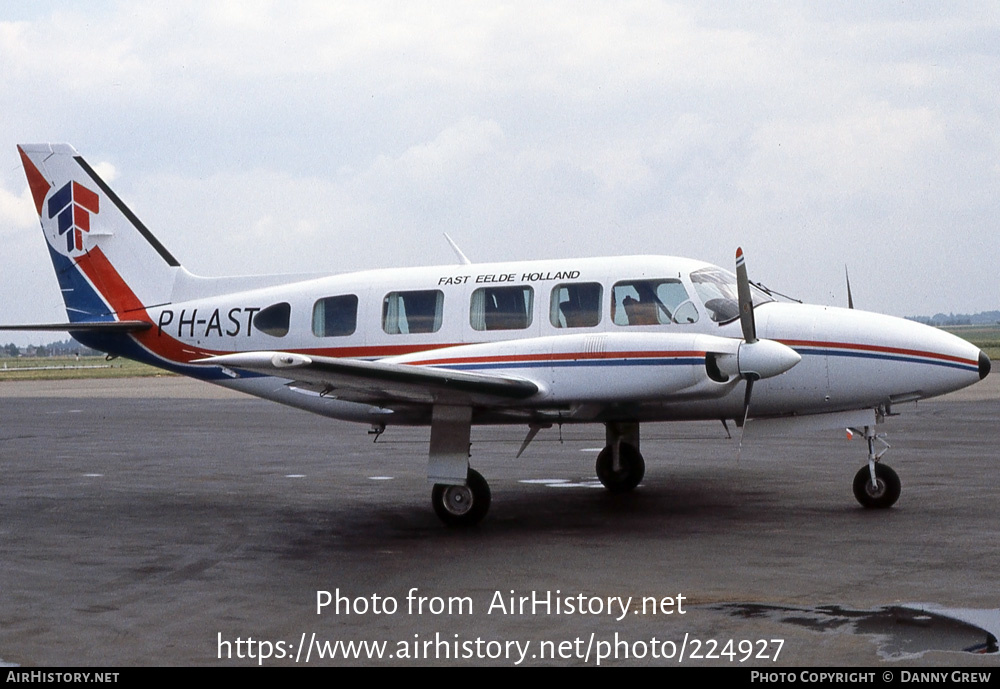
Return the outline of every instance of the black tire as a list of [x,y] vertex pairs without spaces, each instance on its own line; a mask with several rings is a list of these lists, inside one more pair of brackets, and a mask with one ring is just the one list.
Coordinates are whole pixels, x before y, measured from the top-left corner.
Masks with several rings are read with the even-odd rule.
[[870,471],[867,465],[861,468],[857,473],[853,482],[853,488],[854,494],[859,503],[866,508],[875,509],[883,509],[888,508],[895,504],[900,495],[901,489],[900,479],[894,470],[888,465],[877,463],[875,469],[877,487],[872,486]]
[[610,445],[605,447],[597,457],[596,466],[596,473],[601,483],[611,492],[628,492],[637,487],[644,477],[645,465],[641,453],[629,443],[621,442],[619,448],[621,468],[617,472],[613,468],[613,451]]
[[476,525],[486,516],[491,503],[491,493],[486,479],[476,471],[470,468],[467,475],[467,486],[435,484],[432,491],[432,504],[435,512],[444,524],[451,527],[467,527]]

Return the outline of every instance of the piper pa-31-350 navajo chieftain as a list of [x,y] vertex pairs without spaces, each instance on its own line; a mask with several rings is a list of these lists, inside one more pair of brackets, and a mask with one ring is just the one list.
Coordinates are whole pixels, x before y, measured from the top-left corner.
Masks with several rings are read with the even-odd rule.
[[459,252],[460,265],[372,271],[290,281],[288,276],[202,278],[188,273],[70,145],[20,145],[19,152],[66,305],[69,322],[9,328],[64,330],[89,347],[331,417],[368,424],[377,433],[393,425],[430,425],[429,473],[434,511],[449,525],[479,523],[491,505],[487,481],[468,465],[472,424],[520,424],[528,429],[522,452],[540,429],[569,423],[600,423],[606,427],[606,445],[595,462],[598,479],[611,491],[629,491],[641,482],[645,468],[639,442],[641,423],[670,420],[717,420],[801,428],[849,428],[868,439],[868,460],[854,478],[854,494],[864,507],[887,508],[899,498],[897,473],[880,461],[887,446],[875,429],[895,405],[958,390],[987,376],[991,361],[975,346],[929,326],[857,310],[787,303],[749,282],[741,250],[736,252],[736,274],[696,260],[659,256],[620,257],[472,264]]

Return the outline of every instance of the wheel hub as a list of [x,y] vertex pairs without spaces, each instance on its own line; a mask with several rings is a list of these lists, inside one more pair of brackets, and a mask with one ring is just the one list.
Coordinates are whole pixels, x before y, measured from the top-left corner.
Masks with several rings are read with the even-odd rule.
[[461,516],[466,514],[472,509],[473,503],[473,498],[472,491],[466,486],[450,486],[444,491],[443,500],[444,507],[452,514]]
[[876,481],[876,485],[872,485],[871,481],[866,482],[866,493],[873,498],[880,498],[885,494],[886,488],[885,482],[881,479],[877,477]]

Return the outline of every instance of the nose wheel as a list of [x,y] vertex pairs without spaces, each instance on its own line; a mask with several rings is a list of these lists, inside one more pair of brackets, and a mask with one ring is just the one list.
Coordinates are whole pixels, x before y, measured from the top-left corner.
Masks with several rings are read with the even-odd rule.
[[432,503],[435,513],[447,526],[458,527],[468,527],[478,524],[488,512],[491,501],[491,493],[486,479],[474,469],[469,468],[465,486],[459,485],[435,484],[432,491]]
[[898,500],[901,490],[901,485],[899,477],[893,469],[887,465],[879,463],[874,465],[874,482],[872,476],[872,470],[867,466],[862,467],[857,473],[853,482],[853,489],[855,497],[863,507],[875,509],[883,509],[891,507]]
[[[868,463],[856,473],[853,483],[853,492],[859,503],[866,508],[875,509],[885,509],[891,507],[898,500],[901,490],[900,479],[893,469],[879,461],[890,446],[881,435],[875,433],[875,428],[866,425],[862,433],[868,444]],[[881,451],[876,451],[876,442],[883,446]]]

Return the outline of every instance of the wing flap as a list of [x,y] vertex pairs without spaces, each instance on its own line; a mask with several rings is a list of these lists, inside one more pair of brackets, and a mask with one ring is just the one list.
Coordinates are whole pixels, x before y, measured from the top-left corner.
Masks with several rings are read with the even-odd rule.
[[207,365],[215,365],[288,378],[305,387],[341,399],[377,404],[410,403],[485,404],[494,405],[527,399],[541,391],[536,383],[524,379],[406,364],[307,355],[284,352],[259,351],[216,356],[192,362]]

